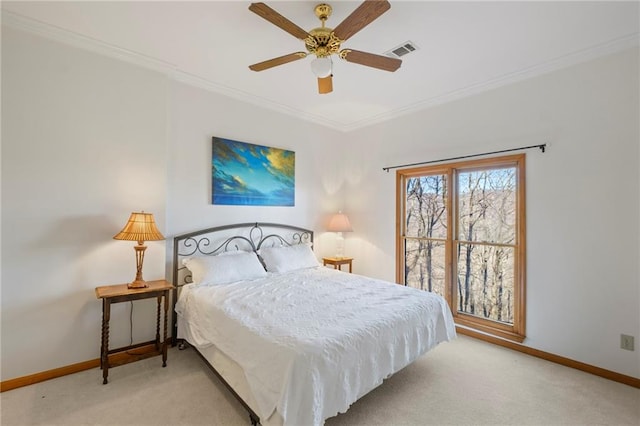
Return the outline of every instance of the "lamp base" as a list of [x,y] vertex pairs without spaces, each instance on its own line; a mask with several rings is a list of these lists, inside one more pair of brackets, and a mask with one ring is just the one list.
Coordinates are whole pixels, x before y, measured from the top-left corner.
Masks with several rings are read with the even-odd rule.
[[127,284],[128,289],[144,288],[148,287],[148,284],[143,280],[136,280],[132,282]]

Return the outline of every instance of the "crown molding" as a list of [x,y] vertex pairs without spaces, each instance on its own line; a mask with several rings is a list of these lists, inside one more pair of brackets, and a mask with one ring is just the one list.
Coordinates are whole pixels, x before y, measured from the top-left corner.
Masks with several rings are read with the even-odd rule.
[[8,11],[2,10],[2,24],[12,28],[30,33],[71,46],[123,61],[165,74],[169,78],[176,81],[220,94],[260,107],[272,110],[330,128],[340,130],[340,124],[316,115],[306,113],[289,107],[239,90],[215,83],[201,77],[180,70],[177,65],[150,57],[140,53],[111,44],[77,33]]
[[289,107],[242,91],[218,84],[178,69],[177,65],[167,62],[161,61],[143,54],[114,45],[14,13],[2,10],[2,24],[68,45],[120,60],[165,74],[169,78],[176,81],[220,94],[260,107],[265,108],[334,129],[340,130],[340,124],[316,115],[306,113]]
[[504,86],[553,72],[625,50],[640,46],[640,33],[634,33],[583,50],[559,57],[541,64],[523,69],[437,96],[403,108],[396,109],[387,113],[383,113],[345,126],[341,130],[346,132],[355,130],[424,110],[428,108],[440,105],[471,96]]
[[176,65],[136,52],[58,27],[17,14],[2,9],[2,25],[27,32],[52,40],[68,45],[127,62],[156,71],[165,73],[176,68]]
[[291,116],[339,131],[349,132],[387,121],[432,107],[457,100],[558,70],[640,45],[640,33],[631,34],[583,50],[559,57],[541,64],[520,70],[418,102],[412,105],[372,116],[366,119],[350,123],[341,123],[295,109],[233,88],[218,84],[181,70],[176,65],[136,52],[17,14],[2,10],[2,25],[28,32],[62,43],[120,60],[162,73],[172,80],[224,95],[234,99]]
[[338,130],[342,130],[339,123],[327,119],[323,117],[292,108],[288,106],[229,87],[215,83],[195,75],[179,70],[173,70],[169,77],[175,81],[227,96],[236,100],[251,104],[255,106],[271,110],[326,127]]

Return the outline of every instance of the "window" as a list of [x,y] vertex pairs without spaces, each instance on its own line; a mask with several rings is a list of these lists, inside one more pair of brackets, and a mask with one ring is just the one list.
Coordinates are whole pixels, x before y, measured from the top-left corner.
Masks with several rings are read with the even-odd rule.
[[522,343],[525,336],[525,216],[524,178],[525,155],[514,155],[466,162],[399,170],[397,174],[398,215],[397,244],[397,279],[399,283],[442,295],[449,303],[457,324]]

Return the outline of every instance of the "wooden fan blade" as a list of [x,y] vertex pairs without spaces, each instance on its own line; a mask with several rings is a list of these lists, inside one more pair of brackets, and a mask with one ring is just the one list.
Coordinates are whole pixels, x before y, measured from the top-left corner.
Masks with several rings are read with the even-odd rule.
[[264,3],[251,3],[248,9],[297,38],[303,40],[310,36],[306,31],[295,24]]
[[390,9],[391,5],[387,0],[366,0],[334,29],[334,33],[340,40],[345,41],[366,26],[376,19],[385,12]]
[[307,54],[304,52],[297,52],[293,53],[279,57],[270,59],[269,60],[254,64],[249,66],[250,69],[254,71],[261,71],[280,65],[295,61],[304,58]]
[[333,88],[332,81],[332,75],[329,76],[324,78],[318,78],[318,88],[319,94],[326,94],[332,92]]
[[340,52],[340,57],[346,60],[346,61],[363,65],[379,69],[392,72],[396,71],[401,65],[402,61],[400,59],[354,50],[346,49]]

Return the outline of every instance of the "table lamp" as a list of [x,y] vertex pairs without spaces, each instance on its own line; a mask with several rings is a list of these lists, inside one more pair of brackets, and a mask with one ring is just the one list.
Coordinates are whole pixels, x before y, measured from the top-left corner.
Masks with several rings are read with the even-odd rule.
[[337,245],[335,258],[339,259],[343,259],[344,255],[343,251],[344,247],[344,241],[343,232],[349,232],[353,231],[352,227],[346,214],[345,214],[340,211],[338,213],[332,216],[329,222],[327,229],[329,231],[337,233]]
[[134,248],[136,255],[136,264],[137,270],[135,280],[128,284],[128,288],[144,288],[148,286],[142,275],[142,271],[145,251],[147,247],[144,244],[145,241],[153,241],[164,240],[165,238],[157,228],[154,219],[153,214],[141,212],[133,212],[124,228],[112,238],[119,240],[124,240],[137,241],[137,245]]

